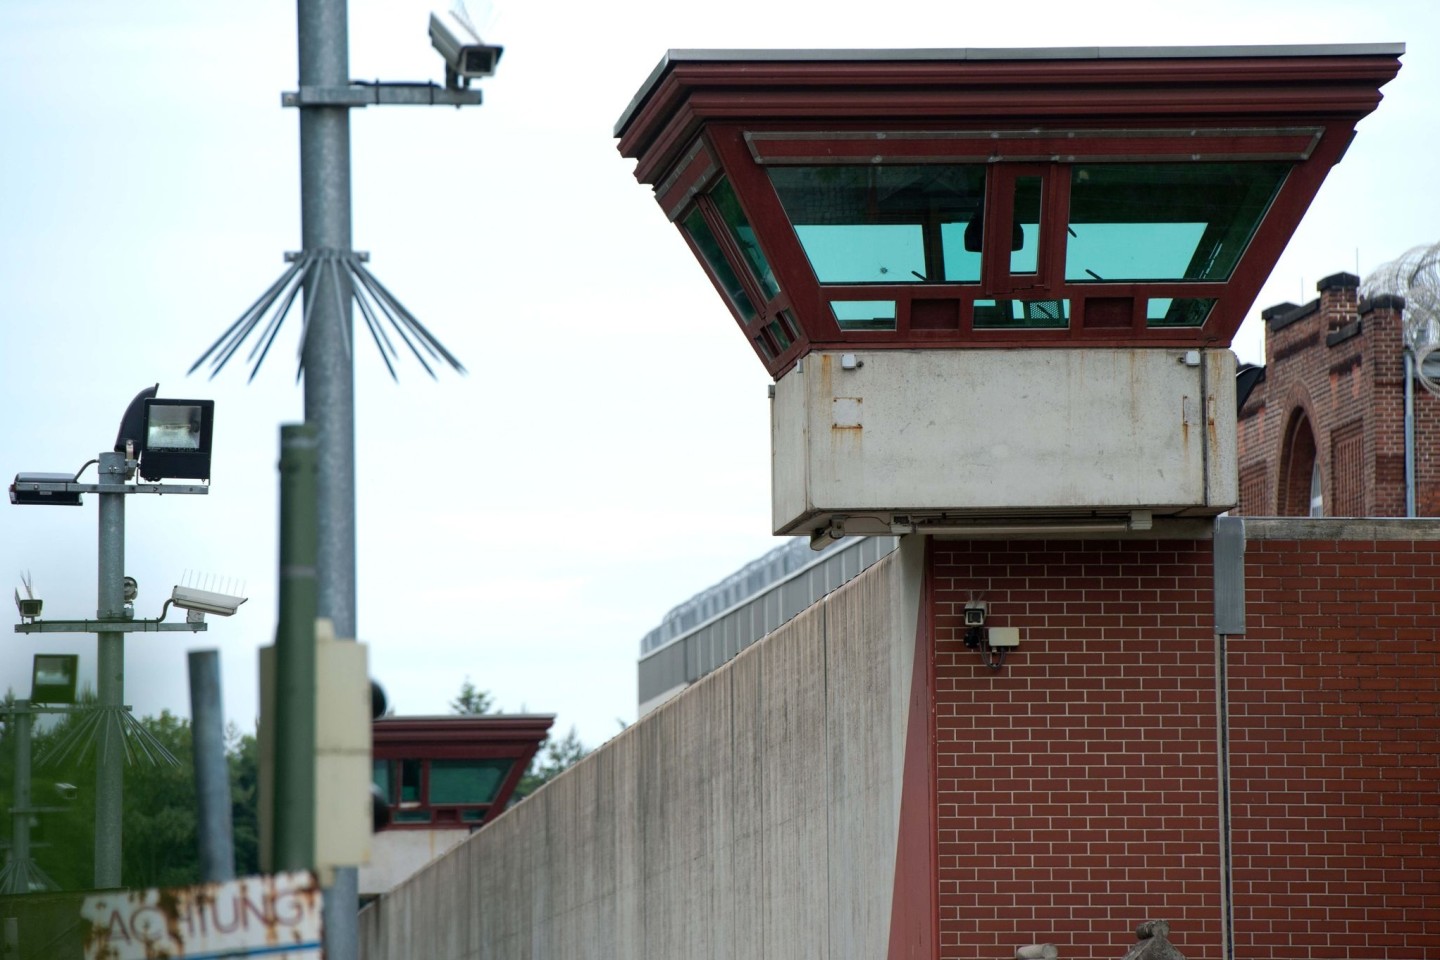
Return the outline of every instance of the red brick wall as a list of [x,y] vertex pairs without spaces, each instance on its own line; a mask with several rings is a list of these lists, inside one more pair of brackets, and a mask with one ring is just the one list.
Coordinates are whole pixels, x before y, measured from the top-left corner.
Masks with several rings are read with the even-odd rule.
[[1440,627],[1440,543],[1251,541],[1247,546],[1247,636],[1228,639],[1236,945],[1237,957],[1375,960],[1440,956],[1440,662],[1437,658],[1437,631]]
[[[1010,957],[1019,944],[1054,941],[1066,959],[1121,957],[1134,942],[1133,926],[1149,917],[1170,920],[1175,941],[1191,960],[1219,957],[1220,886],[1210,551],[1208,543],[1031,542],[937,542],[932,556],[937,600],[935,649],[938,851],[941,958]],[[994,673],[963,645],[963,605],[973,592],[989,602],[991,625],[1021,627],[1021,647]]]
[[[1149,918],[1170,920],[1174,943],[1192,960],[1220,960],[1222,914],[1211,557],[1209,542],[936,542],[930,571],[935,587],[936,808],[941,958],[1009,957],[1020,943],[1055,941],[1066,960],[1118,958],[1132,945],[1134,924]],[[1440,666],[1435,651],[1440,613],[1440,543],[1250,541],[1247,547],[1248,636],[1228,639],[1236,957],[1383,960],[1440,955]],[[991,625],[1021,627],[1023,645],[994,673],[963,645],[962,607],[973,595],[989,602]]]
[[[1238,514],[1268,516],[1297,512],[1295,490],[1310,479],[1288,471],[1286,431],[1303,411],[1312,430],[1324,485],[1325,513],[1330,516],[1401,516],[1405,515],[1403,401],[1404,394],[1402,317],[1391,298],[1382,298],[1375,307],[1357,303],[1356,290],[1341,274],[1321,282],[1320,297],[1303,308],[1267,311],[1265,380],[1258,385],[1241,411],[1238,426],[1238,456],[1242,482]],[[1440,516],[1440,400],[1416,386],[1417,515]],[[1337,448],[1347,457],[1344,463],[1335,463]],[[1255,479],[1257,471],[1264,474],[1266,482]]]

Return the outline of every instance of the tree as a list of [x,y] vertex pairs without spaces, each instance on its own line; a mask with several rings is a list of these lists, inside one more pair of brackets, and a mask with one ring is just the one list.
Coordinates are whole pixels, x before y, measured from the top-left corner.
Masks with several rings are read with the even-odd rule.
[[[512,803],[524,798],[587,755],[589,751],[579,739],[573,725],[567,735],[558,741],[547,735],[520,781],[512,798]],[[497,713],[491,692],[478,690],[467,675],[463,683],[459,694],[450,704],[453,714],[475,716]]]
[[475,716],[491,714],[497,712],[494,707],[494,698],[490,692],[479,690],[471,681],[467,675],[461,687],[460,693],[450,704],[451,709],[454,714],[469,716]]
[[576,729],[573,725],[564,738],[557,740],[548,734],[516,789],[514,796],[517,801],[529,795],[579,761],[590,752],[579,739]]
[[[176,765],[127,764],[124,787],[122,873],[124,884],[132,888],[182,886],[200,882],[192,740],[189,722],[164,711],[159,717],[143,717],[139,723],[180,762]],[[36,733],[32,749],[32,794],[37,805],[49,808],[37,816],[31,835],[35,861],[64,890],[88,889],[93,883],[95,752],[99,745],[75,746],[56,762],[39,762],[81,722],[84,714],[71,713],[49,728]],[[258,753],[255,738],[232,729],[227,734],[227,756],[230,772],[237,876],[258,873]],[[0,809],[9,810],[13,784],[13,748],[9,723],[0,742]],[[94,695],[86,690],[81,702],[93,703]],[[10,818],[5,816],[3,833],[8,835]]]

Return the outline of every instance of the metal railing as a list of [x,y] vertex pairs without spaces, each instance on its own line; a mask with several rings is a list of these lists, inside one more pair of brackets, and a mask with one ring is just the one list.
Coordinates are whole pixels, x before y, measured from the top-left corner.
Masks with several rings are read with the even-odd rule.
[[814,561],[774,582],[642,656],[638,666],[638,701],[642,716],[670,696],[709,673],[894,550],[898,542],[898,537],[853,537],[817,557]]

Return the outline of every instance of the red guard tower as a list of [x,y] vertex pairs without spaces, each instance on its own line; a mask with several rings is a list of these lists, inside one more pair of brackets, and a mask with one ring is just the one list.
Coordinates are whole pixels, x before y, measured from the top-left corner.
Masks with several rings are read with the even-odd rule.
[[616,125],[619,147],[696,255],[775,382],[773,406],[773,524],[776,534],[997,533],[1149,529],[1158,518],[1212,517],[1236,504],[1234,333],[1328,171],[1399,68],[1400,45],[1033,50],[670,51]]

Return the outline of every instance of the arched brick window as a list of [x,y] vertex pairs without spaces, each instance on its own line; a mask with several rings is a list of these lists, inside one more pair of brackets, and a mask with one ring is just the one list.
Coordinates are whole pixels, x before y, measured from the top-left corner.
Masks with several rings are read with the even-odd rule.
[[1296,408],[1292,413],[1285,432],[1281,452],[1281,467],[1279,479],[1277,513],[1283,516],[1323,516],[1324,493],[1322,479],[1317,462],[1317,450],[1313,429],[1303,409]]

